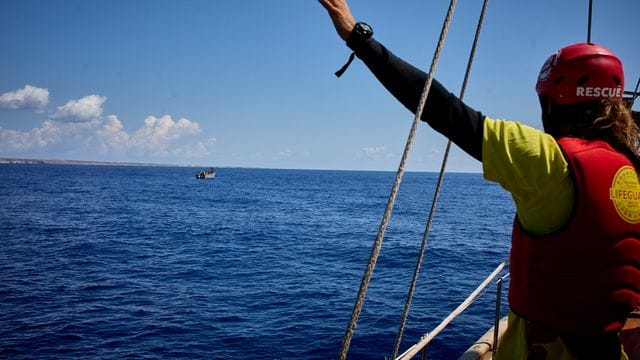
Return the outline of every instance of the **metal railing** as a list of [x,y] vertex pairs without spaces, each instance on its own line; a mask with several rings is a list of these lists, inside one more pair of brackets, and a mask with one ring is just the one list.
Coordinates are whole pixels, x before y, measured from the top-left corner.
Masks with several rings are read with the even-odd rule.
[[[422,352],[422,358],[426,360],[426,352],[427,346],[451,321],[465,310],[480,296],[483,291],[502,271],[508,264],[508,260],[505,260],[455,309],[438,325],[430,332],[424,334],[418,342],[412,346],[394,360],[406,360],[411,359],[418,354]],[[501,277],[497,282],[498,287],[497,291],[494,339],[491,348],[495,353],[497,346],[498,341],[497,336],[499,328],[502,291],[502,285],[508,274]]]

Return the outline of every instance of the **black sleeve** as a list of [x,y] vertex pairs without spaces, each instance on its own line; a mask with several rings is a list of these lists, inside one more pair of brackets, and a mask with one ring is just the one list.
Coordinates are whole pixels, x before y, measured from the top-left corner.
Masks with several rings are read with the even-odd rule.
[[[482,145],[484,116],[479,112],[466,105],[456,96],[448,91],[444,86],[434,79],[427,100],[421,119],[426,122],[434,129],[450,139],[463,150],[478,160],[482,161]],[[358,58],[360,58],[389,92],[414,114],[417,109],[419,102],[427,77],[426,73],[409,64],[396,56],[374,39],[371,38],[360,43],[352,49]]]

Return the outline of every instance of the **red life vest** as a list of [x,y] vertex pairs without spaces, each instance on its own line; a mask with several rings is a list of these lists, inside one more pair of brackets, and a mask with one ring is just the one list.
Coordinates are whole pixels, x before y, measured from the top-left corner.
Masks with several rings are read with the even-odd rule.
[[570,166],[575,188],[575,200],[573,214],[568,223],[560,230],[550,235],[537,237],[523,230],[516,218],[514,222],[511,252],[509,302],[513,312],[558,334],[598,334],[621,330],[627,316],[640,301],[640,188],[636,171],[629,159],[603,141],[590,141],[574,138],[563,138],[558,141]]

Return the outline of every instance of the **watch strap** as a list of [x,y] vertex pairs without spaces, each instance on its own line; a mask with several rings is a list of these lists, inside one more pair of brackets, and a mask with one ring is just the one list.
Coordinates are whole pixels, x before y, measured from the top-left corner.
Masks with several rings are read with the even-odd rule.
[[355,58],[355,50],[365,41],[369,39],[373,36],[373,31],[371,27],[367,24],[363,22],[357,22],[348,37],[346,41],[347,46],[353,50],[349,57],[348,61],[334,74],[339,77],[346,71]]

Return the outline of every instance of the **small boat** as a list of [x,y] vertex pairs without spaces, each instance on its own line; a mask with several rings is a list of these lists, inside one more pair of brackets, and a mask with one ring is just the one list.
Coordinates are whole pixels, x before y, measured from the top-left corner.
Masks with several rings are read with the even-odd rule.
[[214,179],[216,176],[216,171],[212,168],[208,169],[210,170],[203,170],[197,171],[195,175],[196,177],[196,179]]

